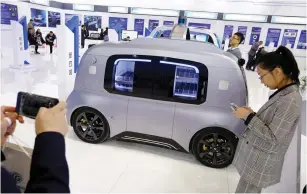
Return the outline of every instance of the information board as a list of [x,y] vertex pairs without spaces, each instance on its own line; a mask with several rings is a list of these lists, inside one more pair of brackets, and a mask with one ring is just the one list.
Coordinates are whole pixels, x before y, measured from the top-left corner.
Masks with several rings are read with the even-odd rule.
[[209,29],[211,28],[211,24],[201,23],[199,23],[189,22],[188,26],[191,27],[196,27],[200,28]]
[[265,45],[265,46],[269,46],[272,43],[274,43],[274,47],[277,47],[278,45],[279,40],[281,32],[281,29],[273,28],[269,28],[268,31],[266,40]]
[[81,18],[82,20],[81,15],[73,14],[65,14],[65,24],[67,25],[69,23],[73,16],[78,16],[79,22],[79,26],[81,26],[82,22]]
[[242,33],[244,37],[244,41],[241,43],[244,44],[245,42],[247,32],[247,28],[248,30],[247,26],[238,26],[238,32]]
[[173,26],[174,25],[174,21],[165,21],[164,20],[163,25],[169,26]]
[[224,41],[228,38],[229,40],[232,36],[234,27],[233,25],[225,25],[224,30],[223,41]]
[[33,19],[33,26],[44,27],[48,26],[47,25],[47,19],[46,21],[47,15],[45,10],[43,10],[31,8],[31,19]]
[[148,28],[151,33],[158,25],[159,27],[159,20],[149,20],[149,24]]
[[285,29],[284,32],[282,41],[281,45],[286,46],[289,44],[291,45],[291,48],[294,48],[294,45],[297,37],[298,31],[297,29]]
[[135,19],[134,22],[134,31],[136,31],[139,33],[137,34],[143,36],[144,34],[144,19]]
[[127,30],[127,27],[128,19],[126,18],[113,17],[109,17],[109,27],[110,29],[114,29],[118,34],[118,40],[122,39],[121,38],[121,31],[123,30]]
[[252,29],[250,39],[249,45],[254,45],[254,43],[259,42],[262,28],[258,27],[252,27]]
[[101,21],[102,17],[100,16],[91,16],[85,15],[84,18],[84,25],[86,26],[87,30],[92,31],[98,31],[98,28],[101,28]]
[[18,10],[16,5],[7,4],[5,3],[1,3],[1,24],[11,25],[9,24],[11,24],[11,20],[18,21]]
[[57,12],[48,11],[48,27],[56,27],[56,25],[60,25],[61,23],[61,13]]
[[297,47],[297,49],[305,49],[306,51],[306,30],[302,30],[300,36]]

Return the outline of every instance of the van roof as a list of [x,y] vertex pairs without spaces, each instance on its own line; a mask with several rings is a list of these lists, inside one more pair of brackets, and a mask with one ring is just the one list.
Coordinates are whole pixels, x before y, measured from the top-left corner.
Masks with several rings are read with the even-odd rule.
[[172,39],[156,38],[138,38],[129,42],[113,43],[105,43],[96,45],[92,47],[87,50],[86,54],[97,55],[103,55],[107,56],[119,54],[129,54],[120,52],[128,49],[136,52],[132,54],[140,55],[146,53],[147,50],[160,52],[164,54],[168,52],[172,52],[188,54],[198,55],[200,57],[204,57],[207,55],[215,56],[216,59],[221,58],[232,61],[236,64],[237,58],[226,52],[217,47],[213,44],[196,41],[192,41]]

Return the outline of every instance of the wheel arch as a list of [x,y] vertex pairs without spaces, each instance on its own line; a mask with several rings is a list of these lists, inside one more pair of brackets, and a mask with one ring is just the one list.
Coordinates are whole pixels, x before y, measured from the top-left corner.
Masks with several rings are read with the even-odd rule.
[[211,129],[213,128],[222,130],[227,131],[227,133],[233,134],[232,135],[234,139],[238,139],[238,137],[231,131],[225,128],[217,126],[212,126],[210,127],[203,128],[199,130],[194,134],[190,140],[189,145],[189,152],[192,153],[192,146],[193,142],[199,133],[206,130]]
[[[100,111],[92,107],[86,106],[81,106],[77,108],[72,112],[72,113],[69,119],[69,120],[71,127],[73,123],[72,123],[74,115],[75,115],[77,111],[81,109],[86,109],[84,108],[89,109],[91,109],[96,111],[103,115],[105,117]],[[107,120],[106,117],[105,119]]]

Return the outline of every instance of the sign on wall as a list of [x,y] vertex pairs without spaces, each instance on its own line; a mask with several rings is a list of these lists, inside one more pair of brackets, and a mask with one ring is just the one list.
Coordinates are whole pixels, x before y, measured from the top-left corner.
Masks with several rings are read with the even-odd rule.
[[98,31],[98,28],[101,28],[101,20],[102,20],[101,16],[89,16],[85,15],[84,18],[84,25],[86,26],[87,30],[92,31]]
[[232,37],[234,26],[232,25],[225,25],[224,30],[223,41],[227,40],[225,39],[230,39]]
[[57,12],[48,11],[48,27],[56,27],[56,25],[60,25],[61,23],[61,13]]
[[81,15],[73,14],[65,14],[65,24],[67,25],[73,17],[74,16],[78,16],[79,21],[79,25],[80,27],[82,23],[82,19],[81,21],[82,18]]
[[110,29],[114,29],[118,34],[118,40],[122,39],[121,38],[121,31],[123,30],[127,30],[127,27],[128,19],[126,18],[113,17],[109,17],[109,27]]
[[300,36],[297,47],[297,49],[305,49],[306,51],[306,30],[302,30]]
[[[242,33],[244,37],[244,39],[246,39],[247,30],[247,26],[238,26],[238,32]],[[241,43],[244,44],[245,42],[245,40]]]
[[158,25],[159,27],[159,20],[149,20],[148,28],[151,33]]
[[173,26],[174,25],[174,21],[165,21],[164,20],[163,25],[169,26]]
[[278,45],[279,40],[281,32],[281,29],[273,28],[269,28],[268,31],[266,40],[265,45],[265,46],[269,46],[270,44],[274,44],[274,47],[277,47]]
[[1,3],[1,24],[11,25],[9,24],[11,24],[11,20],[18,21],[18,10],[16,5],[7,4],[3,3]]
[[294,45],[297,37],[298,31],[299,30],[291,29],[285,29],[284,32],[282,41],[281,45],[285,46],[290,45],[291,45],[291,48],[294,48]]
[[252,27],[252,29],[250,39],[249,45],[254,45],[254,43],[259,42],[260,38],[261,32],[262,29],[259,27]]
[[199,23],[197,23],[189,22],[188,26],[191,27],[197,27],[206,29],[210,29],[211,28],[211,24]]
[[31,8],[31,19],[33,19],[33,26],[44,27],[48,26],[47,25],[47,15],[45,10],[43,10]]
[[143,36],[144,34],[144,19],[135,19],[134,24],[134,31],[136,31],[139,33],[137,34]]

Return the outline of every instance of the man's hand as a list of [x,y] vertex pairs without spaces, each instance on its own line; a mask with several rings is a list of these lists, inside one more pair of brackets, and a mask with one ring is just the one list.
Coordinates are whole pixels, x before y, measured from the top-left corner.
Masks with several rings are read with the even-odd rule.
[[[3,146],[6,142],[8,137],[14,133],[17,123],[16,124],[17,119],[20,123],[24,123],[23,117],[18,115],[15,111],[15,107],[6,106],[2,106],[1,109],[1,145]],[[11,124],[10,124],[7,119],[8,119],[11,121]],[[6,119],[4,118],[8,118]]]
[[41,108],[40,109],[36,118],[35,125],[36,133],[37,135],[44,132],[57,132],[65,136],[68,131],[68,127],[66,119],[66,106],[65,102],[59,102],[57,105],[52,108],[48,109],[43,107]]

